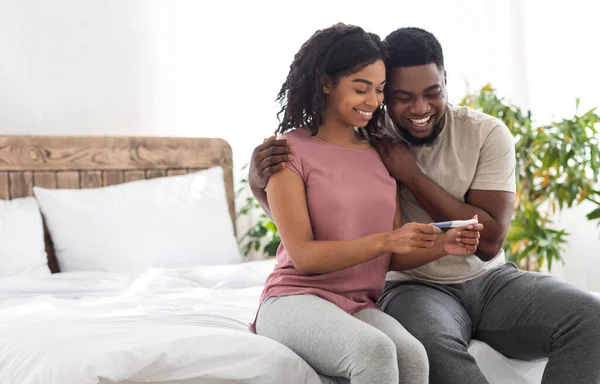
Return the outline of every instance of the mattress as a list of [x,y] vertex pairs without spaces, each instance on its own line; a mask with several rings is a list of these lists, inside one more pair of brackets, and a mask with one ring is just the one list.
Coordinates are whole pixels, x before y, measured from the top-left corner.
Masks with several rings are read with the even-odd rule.
[[[305,362],[285,346],[250,332],[248,325],[254,318],[263,284],[274,265],[274,260],[219,266],[205,266],[181,269],[153,269],[136,275],[86,272],[71,272],[36,278],[16,277],[0,279],[0,383],[84,384],[109,383],[151,383],[208,384],[233,383],[268,384],[273,383],[332,384],[333,380],[319,375]],[[492,384],[531,384],[540,382],[545,361],[526,362],[507,359],[483,343],[473,340],[469,349]]]

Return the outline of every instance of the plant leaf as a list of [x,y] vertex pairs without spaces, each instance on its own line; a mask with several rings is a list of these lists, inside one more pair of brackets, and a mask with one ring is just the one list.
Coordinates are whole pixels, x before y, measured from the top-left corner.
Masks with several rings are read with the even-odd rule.
[[598,208],[597,208],[591,212],[587,214],[588,221],[589,220],[593,220],[600,219],[600,207]]

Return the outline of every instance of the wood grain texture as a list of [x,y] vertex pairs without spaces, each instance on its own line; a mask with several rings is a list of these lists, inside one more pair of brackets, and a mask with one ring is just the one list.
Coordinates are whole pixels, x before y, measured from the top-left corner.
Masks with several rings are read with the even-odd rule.
[[80,171],[80,188],[94,188],[103,187],[104,185],[102,171]]
[[226,196],[228,203],[230,216],[232,217],[234,229],[234,232],[237,233],[236,224],[235,198],[233,174],[230,169],[230,171],[224,173],[224,180],[226,191]]
[[40,172],[33,172],[33,180],[34,186],[45,188],[53,189],[57,188],[56,172],[51,172],[42,171]]
[[61,172],[57,172],[56,174],[57,188],[62,189],[80,189],[79,176],[79,171],[63,171]]
[[33,180],[31,171],[26,171],[24,172],[11,172],[9,175],[10,191],[10,195],[11,199],[14,198],[28,197],[33,195],[32,186],[33,188]]
[[103,174],[104,181],[104,185],[107,186],[115,185],[123,183],[125,180],[124,175],[122,171],[104,171],[104,176]]
[[0,136],[0,170],[28,171],[41,170],[124,170],[190,168],[207,168],[218,165],[231,167],[232,158],[230,145],[225,141],[217,138],[174,138],[152,137],[105,137],[83,136]]
[[9,173],[7,172],[0,172],[0,199],[5,200],[10,199],[10,192]]
[[124,176],[125,182],[129,182],[146,179],[145,178],[145,171],[143,170],[134,170],[130,171],[126,171],[124,172]]
[[146,179],[151,179],[155,178],[164,177],[166,176],[166,171],[161,169],[150,169],[145,171],[146,172],[146,176],[145,174]]
[[[75,136],[0,136],[0,198],[14,198],[32,196],[32,186],[66,189],[93,188],[124,183],[130,181],[177,175],[195,172],[215,166],[222,166],[231,217],[235,227],[232,151],[228,143],[222,139],[212,138],[115,137]],[[45,238],[50,267],[53,272],[59,272],[51,239],[45,227]]]
[[188,173],[187,169],[168,169],[167,172],[167,176],[172,176],[183,175]]

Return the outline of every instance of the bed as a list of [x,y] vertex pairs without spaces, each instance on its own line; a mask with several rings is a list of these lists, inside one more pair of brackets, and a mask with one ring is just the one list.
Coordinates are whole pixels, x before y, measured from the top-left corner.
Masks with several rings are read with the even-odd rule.
[[[198,266],[193,268],[151,268],[133,273],[86,271],[61,271],[50,232],[45,222],[43,236],[51,274],[0,277],[0,383],[32,383],[57,384],[78,383],[273,383],[296,382],[315,384],[327,382],[300,358],[282,345],[248,332],[248,324],[253,318],[262,284],[273,266],[266,262]],[[230,224],[235,218],[231,148],[224,140],[209,138],[10,136],[1,136],[0,141],[0,199],[17,199],[33,195],[35,187],[71,190],[106,187],[146,179],[175,177],[215,167],[221,167]]]
[[[299,357],[283,345],[251,333],[247,325],[253,320],[264,281],[274,265],[274,260],[219,263],[191,266],[154,265],[133,271],[125,263],[122,270],[77,270],[77,264],[60,263],[57,251],[64,252],[64,237],[75,231],[48,230],[48,218],[44,214],[43,239],[48,267],[52,273],[37,275],[24,274],[0,277],[0,383],[85,384],[90,383],[254,383],[259,384],[280,383],[327,384],[335,381],[319,375]],[[0,136],[0,199],[11,200],[32,196],[36,190],[53,198],[52,190],[66,190],[76,196],[78,190],[100,191],[112,186],[127,185],[144,180],[161,180],[200,173],[204,170],[218,168],[222,179],[229,223],[234,228],[235,218],[231,148],[224,140],[210,138]],[[545,361],[526,362],[507,359],[483,343],[474,340],[469,348],[491,383],[526,384],[540,382]],[[125,240],[106,235],[98,244],[110,244]],[[55,215],[82,205],[71,203],[61,206]]]

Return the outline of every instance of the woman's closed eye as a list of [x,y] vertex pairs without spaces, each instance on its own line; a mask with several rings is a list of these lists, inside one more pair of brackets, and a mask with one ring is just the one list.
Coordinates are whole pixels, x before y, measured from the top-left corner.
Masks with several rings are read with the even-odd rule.
[[[366,94],[368,91],[369,90],[355,89],[355,91],[359,94]],[[376,89],[375,91],[377,95],[385,93],[383,89]]]

